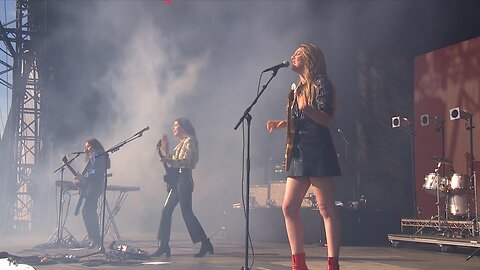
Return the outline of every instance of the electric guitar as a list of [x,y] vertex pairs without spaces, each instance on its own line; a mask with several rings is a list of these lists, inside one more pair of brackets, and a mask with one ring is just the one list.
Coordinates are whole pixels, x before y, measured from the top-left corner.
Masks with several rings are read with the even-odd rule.
[[294,103],[295,99],[296,91],[297,86],[293,83],[291,86],[291,90],[289,93],[288,100],[289,100],[288,104],[287,113],[287,125],[286,129],[287,129],[286,144],[285,157],[284,164],[285,172],[289,170],[292,157],[292,155],[294,143],[295,127],[292,120],[292,107]]
[[[179,172],[177,168],[173,168],[169,167],[167,163],[165,158],[166,158],[162,151],[162,146],[163,144],[165,149],[168,149],[168,140],[165,134],[158,142],[157,145],[157,151],[159,155],[161,161],[163,165],[165,170],[164,181],[167,185],[167,192],[170,192],[171,189],[176,186],[178,180]],[[162,141],[163,138],[163,143]]]
[[[86,196],[87,190],[86,191],[87,185],[88,184],[84,181],[78,181],[77,184],[79,188],[79,199],[76,206],[74,214],[77,216],[79,213],[81,209]],[[68,159],[65,155],[62,159],[63,164],[69,169],[74,176],[79,176],[82,175],[75,170],[73,168],[68,161]]]

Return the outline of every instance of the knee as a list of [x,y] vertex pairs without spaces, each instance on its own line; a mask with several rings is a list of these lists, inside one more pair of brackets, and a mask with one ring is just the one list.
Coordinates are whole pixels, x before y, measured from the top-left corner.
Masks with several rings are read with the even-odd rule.
[[283,202],[282,206],[282,210],[285,218],[293,218],[299,216],[300,209],[301,208],[296,206],[291,203],[287,202]]
[[328,219],[335,216],[336,212],[335,212],[336,210],[334,205],[331,205],[319,204],[318,207],[320,213],[323,218],[324,219]]
[[187,206],[183,206],[182,208],[181,206],[182,217],[183,215],[184,219],[190,218],[194,216],[193,210],[192,207]]

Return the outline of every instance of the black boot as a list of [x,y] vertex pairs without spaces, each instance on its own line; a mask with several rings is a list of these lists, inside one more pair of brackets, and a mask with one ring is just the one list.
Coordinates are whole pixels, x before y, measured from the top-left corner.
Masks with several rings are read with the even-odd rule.
[[162,242],[159,248],[154,253],[149,256],[154,257],[161,257],[164,253],[166,257],[170,257],[171,253],[171,251],[168,243],[164,243]]
[[200,251],[196,254],[195,253],[194,257],[203,257],[208,253],[212,254],[214,253],[214,249],[213,246],[208,238],[207,239],[202,241],[201,243],[201,247]]

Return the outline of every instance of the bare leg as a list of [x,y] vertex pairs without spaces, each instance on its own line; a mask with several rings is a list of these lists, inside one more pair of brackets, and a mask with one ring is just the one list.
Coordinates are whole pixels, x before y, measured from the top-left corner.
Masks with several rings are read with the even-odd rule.
[[304,253],[303,244],[303,230],[302,223],[300,215],[300,210],[301,204],[308,189],[310,185],[310,181],[305,178],[293,178],[289,177],[287,180],[283,204],[282,203],[282,208],[285,219],[286,228],[291,250],[292,255]]
[[339,257],[340,250],[341,236],[341,225],[335,205],[334,200],[334,192],[333,179],[328,177],[327,178],[315,177],[311,177],[310,180],[314,188],[313,190],[316,197],[317,202],[320,213],[322,215],[324,222],[327,241],[328,247],[328,257]]

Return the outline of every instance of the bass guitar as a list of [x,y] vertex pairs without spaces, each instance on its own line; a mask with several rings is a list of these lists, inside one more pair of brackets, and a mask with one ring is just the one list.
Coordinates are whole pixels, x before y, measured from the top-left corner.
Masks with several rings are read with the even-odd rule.
[[[168,150],[168,140],[166,136],[165,135],[158,141],[157,146],[157,151],[159,155],[161,161],[163,165],[165,170],[164,181],[167,185],[167,192],[171,192],[169,191],[176,186],[178,180],[179,172],[177,168],[172,168],[168,166],[166,159],[166,157],[162,151],[162,146],[164,146],[164,149]],[[162,141],[163,138],[163,143]]]
[[[79,199],[76,206],[74,214],[77,216],[79,213],[81,209],[86,196],[86,191],[87,185],[85,181],[79,181],[77,183],[79,190]],[[68,159],[65,155],[62,159],[63,164],[67,167],[74,176],[79,176],[82,175],[75,170],[73,168],[68,161]]]

